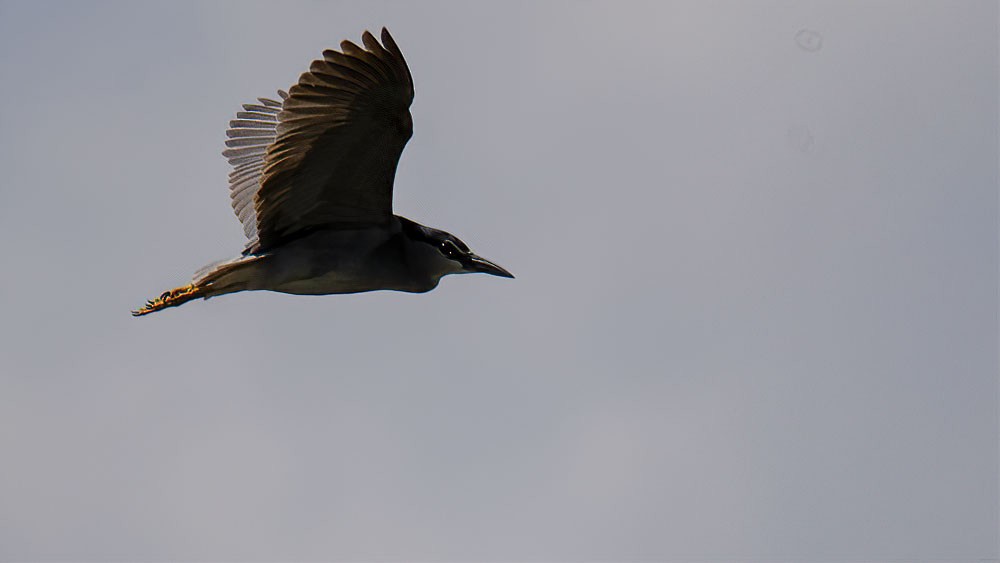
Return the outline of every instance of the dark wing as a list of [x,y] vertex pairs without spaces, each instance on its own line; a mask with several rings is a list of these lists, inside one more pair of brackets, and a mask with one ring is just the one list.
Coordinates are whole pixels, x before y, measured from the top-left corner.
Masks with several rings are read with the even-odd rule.
[[[402,54],[387,30],[382,28],[382,45],[367,30],[363,36],[364,49],[349,41],[341,42],[342,52],[327,50],[292,87],[278,114],[274,140],[267,146],[257,190],[253,198],[257,242],[247,249],[252,252],[266,251],[301,233],[315,228],[346,227],[383,223],[392,217],[392,189],[396,167],[404,146],[412,134],[412,121],[408,110],[414,94],[411,76]],[[269,138],[265,135],[255,137],[246,145],[258,147]]]
[[[257,246],[257,218],[254,205],[255,196],[259,187],[264,165],[266,150],[276,139],[277,117],[281,110],[282,102],[266,98],[258,98],[259,104],[243,104],[243,112],[237,112],[235,120],[230,121],[230,127],[227,131],[226,149],[223,153],[234,168],[229,176],[230,192],[233,209],[243,226],[245,234],[249,240],[247,248]],[[283,100],[288,97],[288,93],[278,90],[279,97]]]

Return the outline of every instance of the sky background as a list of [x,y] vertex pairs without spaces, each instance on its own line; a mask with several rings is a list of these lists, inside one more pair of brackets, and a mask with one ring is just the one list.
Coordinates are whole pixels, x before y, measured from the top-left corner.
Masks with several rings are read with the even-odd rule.
[[[12,2],[0,1],[0,237],[0,559],[109,561],[446,560],[996,560],[998,553],[998,12],[996,2],[770,2],[210,3]],[[378,293],[316,297],[246,292],[134,319],[129,310],[243,247],[242,229],[230,209],[222,147],[226,125],[240,104],[290,86],[323,49],[388,25],[414,73],[414,132],[397,173],[395,212],[453,233],[518,276],[515,281],[485,276],[451,276],[430,294]]]

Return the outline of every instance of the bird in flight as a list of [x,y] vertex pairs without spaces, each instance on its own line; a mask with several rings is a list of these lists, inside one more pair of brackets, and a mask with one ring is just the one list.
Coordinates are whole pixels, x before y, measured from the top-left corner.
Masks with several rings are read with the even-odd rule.
[[232,206],[242,225],[248,241],[240,257],[207,266],[196,272],[191,283],[165,292],[132,313],[140,316],[202,298],[249,290],[267,290],[293,294],[321,295],[387,290],[421,293],[434,289],[444,275],[479,272],[513,279],[509,271],[474,253],[454,235],[392,214],[392,192],[396,168],[403,149],[412,134],[412,120],[409,110],[414,94],[411,74],[400,50],[388,31],[383,27],[380,42],[369,32],[363,33],[363,47],[343,40],[340,51],[326,50],[287,92],[278,91],[279,100],[258,98],[259,103],[243,105],[227,132],[227,148],[223,153],[233,167],[228,179]]

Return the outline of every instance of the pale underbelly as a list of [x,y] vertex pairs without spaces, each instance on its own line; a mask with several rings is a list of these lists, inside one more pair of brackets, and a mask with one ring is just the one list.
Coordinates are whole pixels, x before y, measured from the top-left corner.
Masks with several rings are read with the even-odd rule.
[[363,292],[384,289],[391,289],[369,279],[362,279],[357,276],[336,272],[331,272],[320,276],[283,282],[269,289],[284,293],[306,295],[338,294]]
[[420,284],[413,281],[402,280],[395,277],[381,276],[360,276],[339,272],[330,272],[319,276],[303,279],[285,281],[267,289],[288,294],[309,295],[342,294],[384,290],[418,293],[425,292],[433,288],[436,284]]

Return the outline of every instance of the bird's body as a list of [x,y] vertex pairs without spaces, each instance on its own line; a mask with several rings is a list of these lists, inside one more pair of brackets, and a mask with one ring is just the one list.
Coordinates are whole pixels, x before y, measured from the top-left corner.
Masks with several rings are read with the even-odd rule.
[[287,93],[279,91],[280,101],[260,97],[260,104],[246,104],[229,126],[226,155],[234,169],[229,178],[233,207],[249,240],[242,256],[201,269],[189,285],[169,290],[133,314],[143,315],[195,299],[249,290],[265,290],[304,295],[336,294],[386,290],[420,293],[434,289],[445,274],[480,272],[513,278],[506,270],[472,253],[465,244],[449,233],[424,226],[392,213],[392,191],[398,158],[412,133],[412,119],[408,109],[413,97],[412,78],[397,45],[383,27],[381,45],[368,31],[363,35],[364,49],[348,41],[341,42],[342,52],[326,51]]
[[394,216],[389,226],[316,231],[282,246],[281,252],[252,255],[236,259],[233,263],[240,266],[212,281],[219,289],[266,290],[292,294],[313,295],[354,293],[378,290],[391,290],[420,293],[436,288],[441,275],[458,272],[452,263],[426,244],[415,242],[403,232],[408,220]]

